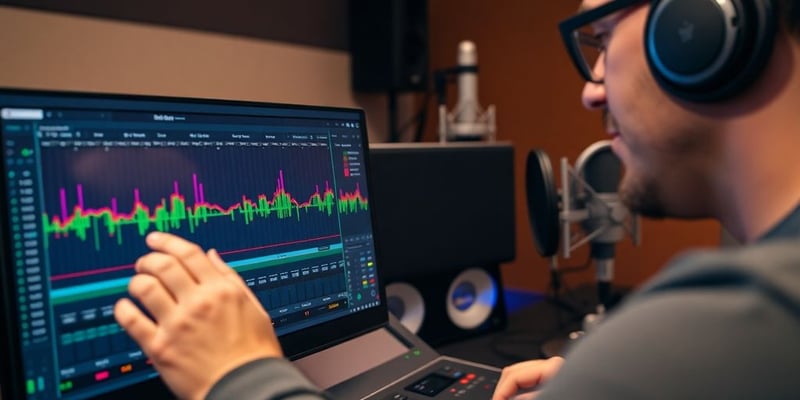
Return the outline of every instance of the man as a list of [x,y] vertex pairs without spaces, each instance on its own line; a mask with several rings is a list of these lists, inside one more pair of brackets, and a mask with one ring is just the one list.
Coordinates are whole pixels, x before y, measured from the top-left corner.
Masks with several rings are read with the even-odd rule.
[[[791,240],[800,236],[800,174],[795,147],[800,144],[800,115],[796,110],[800,95],[800,1],[756,1],[728,2],[754,7],[775,6],[777,31],[771,42],[772,52],[755,48],[752,57],[763,56],[763,65],[754,64],[752,76],[737,76],[734,70],[717,83],[694,87],[686,83],[676,88],[655,70],[648,28],[656,25],[657,11],[667,16],[669,5],[700,9],[705,0],[648,2],[585,0],[580,7],[596,14],[590,24],[600,50],[596,63],[586,66],[576,61],[588,81],[582,95],[586,108],[607,111],[607,131],[613,138],[612,148],[627,168],[619,189],[624,202],[633,210],[652,217],[715,218],[739,240],[751,246],[729,252],[697,254],[681,258],[644,287],[598,329],[587,336],[568,355],[562,367],[560,359],[522,363],[505,369],[493,399],[508,399],[517,389],[547,382],[537,399],[720,398],[796,398],[800,385],[790,372],[800,365],[800,242]],[[737,68],[743,71],[751,65],[749,56]],[[742,79],[737,88],[728,85],[734,79]],[[690,47],[684,51],[699,57]]]
[[[796,398],[800,385],[795,376],[800,363],[800,237],[800,174],[796,153],[800,146],[800,45],[800,1],[714,0],[655,1],[627,0],[583,0],[581,13],[562,24],[567,45],[587,83],[582,94],[585,107],[607,112],[608,132],[613,138],[613,148],[627,168],[619,191],[631,209],[652,217],[715,218],[746,246],[737,250],[697,253],[682,257],[625,302],[598,328],[581,340],[566,357],[515,364],[504,370],[493,400],[509,399],[520,389],[541,385],[537,399],[718,398]],[[128,300],[121,300],[114,311],[118,321],[143,348],[172,390],[181,398],[321,399],[315,388],[284,360],[268,318],[237,275],[212,251],[206,253],[193,244],[167,234],[151,234],[146,240],[154,252],[139,259],[129,290],[154,315],[155,324]],[[729,65],[704,59],[706,51],[682,53],[674,40],[693,45],[695,16],[718,4],[726,17],[703,19],[720,23],[723,36],[706,35],[698,28],[698,39],[722,39],[720,47],[740,58]],[[757,22],[753,39],[741,45],[723,39],[735,29]],[[680,76],[698,60],[722,70],[721,75],[703,74]],[[600,48],[595,58],[583,56],[582,43]],[[697,6],[699,12],[676,16],[673,10]],[[658,22],[677,22],[662,30]]]

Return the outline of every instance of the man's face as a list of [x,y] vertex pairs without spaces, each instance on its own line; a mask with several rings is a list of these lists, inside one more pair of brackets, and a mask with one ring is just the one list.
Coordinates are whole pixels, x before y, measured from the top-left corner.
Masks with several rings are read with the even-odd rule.
[[[718,127],[710,120],[692,111],[690,105],[682,104],[667,95],[657,84],[650,72],[646,61],[643,37],[649,4],[641,3],[608,16],[594,25],[595,33],[605,34],[607,47],[593,68],[604,76],[604,83],[586,83],[582,96],[585,107],[606,111],[606,132],[612,136],[612,148],[625,166],[625,174],[619,187],[622,200],[634,211],[650,217],[706,217],[708,213],[708,172],[715,154]],[[610,1],[608,0],[583,0],[581,9],[592,9]]]

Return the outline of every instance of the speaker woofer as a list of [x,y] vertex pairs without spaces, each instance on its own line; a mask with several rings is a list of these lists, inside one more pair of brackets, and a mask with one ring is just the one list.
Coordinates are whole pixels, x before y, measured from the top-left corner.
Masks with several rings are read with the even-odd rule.
[[447,313],[453,324],[463,329],[473,329],[485,323],[490,316],[497,303],[498,295],[498,285],[483,269],[472,268],[461,272],[452,282],[447,293]]
[[425,317],[425,306],[423,298],[419,291],[411,285],[403,282],[395,282],[386,286],[387,305],[389,310],[407,329],[413,333],[418,333]]

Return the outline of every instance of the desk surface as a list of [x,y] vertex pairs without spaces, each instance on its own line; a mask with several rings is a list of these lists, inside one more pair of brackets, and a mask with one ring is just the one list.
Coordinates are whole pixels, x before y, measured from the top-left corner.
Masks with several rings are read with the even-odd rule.
[[503,331],[495,332],[453,343],[439,346],[435,349],[442,354],[499,367],[503,367],[516,362],[547,357],[557,353],[565,342],[569,333],[580,329],[583,315],[593,310],[596,303],[595,287],[591,285],[577,288],[561,301],[556,301],[548,297],[516,309],[509,309],[507,327]]

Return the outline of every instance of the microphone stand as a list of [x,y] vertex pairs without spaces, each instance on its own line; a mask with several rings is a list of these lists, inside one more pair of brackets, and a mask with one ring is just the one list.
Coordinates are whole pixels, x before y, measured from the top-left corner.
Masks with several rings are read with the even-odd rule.
[[[613,306],[612,295],[612,284],[614,272],[614,245],[605,243],[593,243],[591,245],[591,256],[596,266],[596,287],[597,301],[594,312],[583,315],[581,328],[570,332],[566,338],[556,338],[545,343],[542,347],[542,352],[545,357],[562,356],[570,345],[603,322],[607,312]],[[555,278],[554,288],[560,287],[560,279]],[[561,304],[556,291],[556,303],[559,307]],[[551,277],[559,274],[551,268]],[[559,320],[559,326],[563,326],[563,321]]]
[[[544,357],[563,356],[572,344],[601,323],[611,305],[612,280],[614,263],[613,258],[593,258],[597,271],[597,280],[596,287],[597,301],[594,312],[585,313],[581,319],[581,324],[579,328],[564,335],[559,332],[557,337],[547,340],[541,347],[541,352]],[[559,297],[560,281],[560,275],[556,268],[551,268],[551,278],[554,291],[553,303],[561,309],[565,308],[575,314],[581,314],[575,307],[567,304]],[[559,330],[564,328],[564,322],[559,312],[558,317]]]
[[598,305],[602,305],[608,310],[611,306],[611,284],[614,274],[614,262],[615,250],[613,244],[597,243],[591,243],[591,253],[592,257],[595,261],[596,269]]
[[[560,309],[565,310],[574,315],[581,313],[576,306],[563,300],[560,296],[562,284],[561,283],[561,273],[558,269],[557,264],[557,260],[555,256],[550,258],[550,285],[553,291],[552,297],[549,301]],[[559,320],[559,327],[564,327],[564,322],[561,313],[556,313]]]
[[592,243],[592,255],[610,251],[611,255],[607,257],[596,257],[595,259],[597,282],[597,303],[595,313],[590,313],[584,316],[581,335],[592,330],[604,320],[607,310],[610,310],[611,304],[612,283],[614,271],[613,245],[601,244]]

